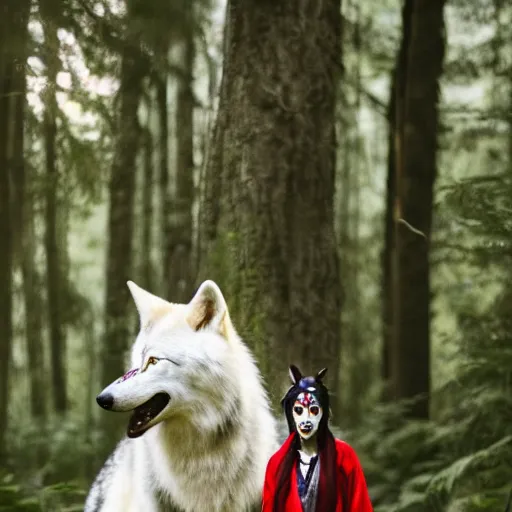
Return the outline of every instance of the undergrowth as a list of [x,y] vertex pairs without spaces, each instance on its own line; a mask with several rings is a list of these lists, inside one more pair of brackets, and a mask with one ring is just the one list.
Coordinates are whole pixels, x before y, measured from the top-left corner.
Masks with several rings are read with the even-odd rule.
[[467,228],[457,241],[464,245],[471,240],[471,253],[478,256],[470,264],[484,276],[492,276],[488,266],[493,265],[493,276],[501,276],[501,292],[483,311],[470,306],[479,302],[478,287],[473,286],[456,314],[459,332],[458,370],[448,383],[433,393],[431,404],[443,404],[431,413],[432,421],[405,421],[399,404],[387,404],[375,409],[349,437],[361,457],[376,512],[504,512],[512,484],[512,293],[510,286],[512,258],[512,224],[509,216],[499,215],[500,211],[512,211],[512,182],[507,174],[502,180],[458,184],[447,198],[444,207],[452,209],[450,215],[456,225],[458,219],[465,219]]

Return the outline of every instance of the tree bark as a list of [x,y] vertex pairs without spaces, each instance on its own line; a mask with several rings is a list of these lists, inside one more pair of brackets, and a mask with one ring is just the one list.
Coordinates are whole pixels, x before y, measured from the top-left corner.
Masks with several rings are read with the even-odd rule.
[[[512,174],[512,65],[509,65],[508,72],[508,123],[509,127],[508,132],[508,169]],[[509,38],[508,42],[509,54],[512,52],[512,42]]]
[[386,205],[384,223],[384,245],[381,262],[382,266],[382,338],[383,342],[382,351],[382,365],[381,369],[384,386],[382,399],[390,399],[394,394],[395,384],[391,370],[391,357],[393,353],[396,334],[394,328],[396,319],[394,308],[395,308],[397,283],[396,282],[397,272],[395,267],[396,261],[396,235],[395,208],[397,200],[396,184],[397,170],[396,141],[398,137],[397,114],[397,97],[403,95],[406,49],[408,45],[410,31],[408,9],[412,7],[412,2],[405,2],[403,10],[403,21],[401,45],[392,78],[388,111],[388,152],[386,190]]
[[[101,383],[104,387],[124,373],[124,355],[133,332],[130,319],[134,317],[133,305],[126,282],[131,278],[132,266],[132,247],[134,216],[134,204],[136,161],[141,135],[137,114],[143,86],[143,81],[147,73],[147,63],[128,40],[123,51],[121,62],[119,101],[118,134],[115,145],[115,152],[109,184],[108,240],[107,259],[105,316],[105,338],[101,350]],[[120,418],[110,414],[102,414],[101,419],[103,424],[102,429],[106,436],[104,445],[105,453],[109,451],[117,438]],[[128,2],[128,25],[132,21],[131,4]]]
[[341,41],[340,1],[284,0],[279,2],[232,0],[228,4],[224,69],[219,110],[212,151],[206,174],[206,203],[201,217],[205,236],[200,276],[216,279],[225,291],[238,328],[255,351],[277,404],[288,382],[287,367],[292,361],[309,373],[328,365],[330,387],[337,390],[338,375],[340,316],[340,287],[333,221],[333,201],[335,166],[335,111]]
[[44,346],[41,335],[43,331],[43,309],[41,277],[38,272],[35,260],[36,248],[36,236],[34,222],[35,212],[33,206],[35,199],[32,189],[33,175],[31,171],[27,175],[28,180],[25,186],[23,218],[22,251],[21,263],[22,267],[24,303],[25,311],[26,335],[30,388],[30,400],[32,417],[42,426],[46,423],[47,412],[46,407],[46,387],[44,357]]
[[6,437],[8,422],[9,378],[12,343],[12,268],[13,260],[12,205],[14,198],[13,183],[20,183],[20,178],[14,174],[19,172],[23,162],[23,107],[25,100],[24,92],[28,20],[30,11],[30,0],[0,0],[0,238],[2,242],[2,249],[0,253],[0,434],[0,459],[4,459],[6,448]]
[[364,396],[369,376],[368,367],[363,358],[364,346],[363,327],[361,323],[361,285],[360,281],[361,253],[360,231],[361,223],[361,187],[362,179],[361,175],[364,171],[365,156],[363,151],[362,136],[360,129],[361,91],[362,87],[361,78],[361,63],[363,59],[361,35],[361,7],[358,1],[353,7],[355,12],[354,41],[354,51],[357,59],[354,71],[354,80],[356,91],[354,106],[355,120],[354,124],[353,159],[351,163],[354,175],[352,196],[353,204],[351,223],[352,227],[350,235],[351,241],[351,255],[350,276],[344,270],[348,280],[351,284],[352,302],[351,300],[350,339],[344,338],[350,357],[349,386],[351,397],[348,410],[343,409],[344,414],[350,415],[349,423],[353,425],[359,425],[361,417],[361,402]]
[[444,25],[443,18],[444,0],[408,0],[404,7],[404,53],[402,67],[397,73],[396,88],[395,180],[396,192],[394,204],[394,224],[393,283],[397,283],[394,290],[393,313],[394,317],[391,368],[395,399],[418,398],[408,409],[409,416],[419,418],[429,418],[430,366],[430,281],[429,252],[433,207],[433,195],[436,173],[439,79],[441,75],[444,55]]
[[148,122],[143,134],[143,166],[142,217],[142,221],[141,270],[142,286],[146,289],[151,290],[153,286],[152,248],[153,244],[152,230],[153,220],[153,188],[154,184],[153,147],[153,141],[150,129],[150,117],[152,113],[152,104],[148,100]]
[[44,95],[45,107],[43,118],[43,130],[45,154],[46,181],[45,185],[46,197],[45,224],[45,247],[47,271],[48,313],[50,337],[51,357],[52,393],[54,406],[56,413],[65,413],[68,407],[67,398],[66,353],[66,340],[63,311],[64,301],[63,294],[65,290],[65,276],[63,270],[64,259],[62,252],[62,245],[59,240],[59,202],[58,195],[60,179],[57,163],[57,149],[56,145],[58,108],[56,94],[57,82],[57,75],[61,66],[59,55],[60,44],[57,33],[58,27],[58,18],[61,8],[60,3],[53,0],[40,0],[40,10],[43,23],[44,39],[44,55],[47,83]]
[[396,195],[395,147],[394,142],[396,135],[395,103],[396,99],[396,79],[397,69],[393,74],[388,113],[388,151],[386,193],[386,203],[384,223],[384,246],[381,258],[382,278],[382,291],[381,295],[382,305],[382,358],[381,375],[384,387],[382,397],[384,401],[391,397],[392,379],[390,358],[392,353],[393,337],[394,313],[393,309],[394,301],[393,293],[395,286],[393,282],[393,266],[395,246],[395,226],[393,213]]
[[398,287],[397,226],[396,220],[401,214],[400,198],[397,194],[397,178],[403,173],[402,166],[402,156],[398,154],[404,111],[404,101],[406,88],[407,54],[410,44],[413,1],[406,0],[402,9],[402,37],[395,67],[392,77],[390,96],[388,108],[388,121],[389,125],[386,193],[385,234],[384,249],[382,258],[383,278],[383,329],[382,376],[385,385],[383,399],[396,397],[396,372],[392,372],[392,359],[397,349],[398,327],[399,317],[398,312],[399,302]]
[[[229,109],[228,104],[226,78],[229,72],[229,50],[231,43],[230,5],[228,0],[226,8],[225,20],[223,30],[223,60],[217,114],[214,119],[210,143],[207,146],[207,152],[203,169],[200,186],[198,235],[196,268],[198,281],[207,275],[213,263],[210,251],[214,246],[216,241],[220,216],[220,193],[222,189],[222,174],[217,172],[223,168],[224,133]],[[263,359],[260,363],[264,363]]]
[[[36,198],[33,190],[34,176],[34,170],[29,168],[26,174],[26,181],[22,198],[23,212],[23,222],[21,236],[21,266],[23,285],[23,297],[25,316],[25,333],[28,368],[27,377],[29,381],[30,399],[30,411],[33,422],[37,425],[38,433],[43,439],[46,434],[48,413],[47,408],[47,388],[44,337],[40,334],[45,331],[43,318],[44,312],[42,277],[37,268],[36,258],[37,248],[37,240],[34,217],[36,216],[34,205]],[[46,443],[39,443],[36,448],[35,459],[42,465],[48,456]]]
[[[339,127],[343,138],[338,150],[342,163],[338,187],[338,220],[339,248],[343,297],[341,336],[343,340],[343,351],[340,363],[343,369],[343,375],[338,392],[339,407],[343,412],[343,426],[357,425],[360,420],[361,408],[368,380],[368,365],[365,365],[364,352],[364,337],[361,324],[361,286],[359,280],[361,263],[360,240],[361,206],[360,202],[362,173],[364,173],[364,153],[362,149],[360,129],[361,89],[361,17],[359,1],[347,0],[344,7],[345,14],[352,22],[350,28],[344,33],[344,41],[351,46],[352,59],[344,59],[344,77],[342,89],[344,93],[338,108],[343,120]],[[345,45],[343,51],[347,52]]]
[[161,236],[163,276],[163,285],[160,293],[165,296],[169,297],[170,270],[171,266],[170,259],[171,255],[170,246],[170,210],[169,173],[169,138],[168,119],[169,121],[167,102],[168,98],[166,77],[157,82],[157,99],[159,134],[159,167],[158,172],[160,200],[160,220],[161,224],[160,229]]
[[167,297],[177,302],[188,302],[192,296],[194,290],[193,275],[192,245],[193,239],[193,221],[192,212],[194,201],[194,106],[193,71],[195,56],[195,51],[193,27],[193,4],[188,1],[186,16],[181,44],[181,73],[178,79],[178,85],[176,103],[176,145],[177,149],[172,197],[170,206],[169,255],[169,276]]

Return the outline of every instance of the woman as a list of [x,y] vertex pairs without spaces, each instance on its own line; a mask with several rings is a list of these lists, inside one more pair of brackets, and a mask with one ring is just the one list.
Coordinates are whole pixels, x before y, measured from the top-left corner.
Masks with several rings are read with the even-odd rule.
[[323,369],[314,377],[304,377],[296,366],[290,365],[290,377],[293,384],[286,394],[282,401],[290,433],[283,445],[271,458],[267,466],[262,501],[262,512],[373,512],[363,472],[356,454],[348,444],[334,437],[328,426],[329,404],[329,393],[322,381],[327,369]]

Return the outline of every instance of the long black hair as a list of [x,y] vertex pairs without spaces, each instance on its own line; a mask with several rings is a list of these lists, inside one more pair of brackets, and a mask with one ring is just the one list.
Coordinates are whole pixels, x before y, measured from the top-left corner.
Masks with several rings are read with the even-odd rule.
[[[299,369],[295,365],[290,365],[290,377],[293,384],[287,392],[281,402],[286,418],[290,434],[294,436],[289,448],[277,470],[277,477],[276,493],[274,499],[273,512],[284,512],[291,483],[292,468],[297,461],[297,450],[301,447],[300,437],[296,429],[296,425],[293,419],[293,406],[299,393],[310,391],[318,400],[324,412],[320,421],[317,433],[317,441],[320,464],[320,476],[316,510],[324,512],[335,512],[337,503],[338,490],[337,486],[338,480],[337,455],[334,437],[328,426],[330,400],[328,390],[322,381],[327,371],[326,367],[319,371],[316,376],[303,377]],[[343,511],[348,511],[347,495],[348,485],[347,475],[341,470],[342,497]]]

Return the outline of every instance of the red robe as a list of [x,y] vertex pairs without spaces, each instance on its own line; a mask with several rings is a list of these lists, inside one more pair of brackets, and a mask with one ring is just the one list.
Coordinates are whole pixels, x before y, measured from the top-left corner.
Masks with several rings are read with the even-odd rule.
[[[341,494],[342,490],[341,471],[338,475],[337,487],[338,493],[336,512],[373,512],[363,472],[355,451],[346,443],[335,438],[338,468],[343,469],[348,478],[348,484],[349,494],[348,499],[349,507],[346,511],[342,509],[342,501]],[[278,467],[286,454],[295,434],[291,434],[280,448],[270,459],[267,466],[262,499],[262,512],[272,512],[274,498],[276,490],[276,476]],[[302,504],[299,496],[297,483],[296,466],[294,464],[290,481],[291,488],[288,497],[285,510],[278,512],[302,512]]]

